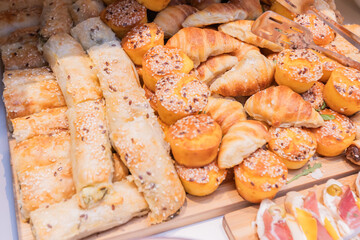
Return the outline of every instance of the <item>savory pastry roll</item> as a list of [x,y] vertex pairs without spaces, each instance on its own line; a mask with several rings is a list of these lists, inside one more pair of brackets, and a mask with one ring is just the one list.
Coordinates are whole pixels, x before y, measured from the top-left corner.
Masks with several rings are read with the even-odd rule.
[[285,86],[277,86],[268,88],[257,93],[250,97],[246,102],[244,108],[249,115],[257,120],[264,121],[273,126],[278,127],[291,127],[289,126],[301,127],[316,128],[324,125],[324,121],[320,114],[312,108],[311,104],[302,99],[300,95],[294,92],[289,88]]
[[184,4],[180,4],[182,5],[176,5],[167,7],[157,14],[153,22],[155,23],[163,30],[165,38],[169,38],[175,34],[182,28],[182,24],[187,17],[197,11],[197,9],[191,6]]
[[11,10],[21,10],[33,7],[36,7],[41,8],[42,6],[43,0],[4,0],[0,1],[0,12]]
[[12,88],[18,85],[36,82],[39,82],[45,80],[56,80],[56,79],[49,67],[40,67],[42,68],[37,68],[18,70],[9,70],[4,72],[3,77],[3,81],[5,88]]
[[157,45],[164,45],[164,34],[160,27],[153,23],[147,23],[141,24],[136,26],[130,30],[122,40],[122,46],[125,51],[136,65],[142,65],[143,57],[146,52],[151,48]]
[[194,196],[205,196],[210,194],[214,192],[222,182],[226,179],[228,169],[220,169],[217,164],[215,160],[209,164],[202,167],[194,168],[189,168],[175,163],[176,170],[178,175],[184,187],[186,192]]
[[46,39],[50,37],[59,33],[70,33],[70,30],[73,24],[72,19],[70,15],[69,8],[71,1],[69,0],[56,0],[58,1],[50,0],[44,0],[43,5],[43,10],[41,16],[41,20],[40,35]]
[[353,163],[357,165],[360,165],[360,140],[355,140],[346,150],[346,158]]
[[273,153],[267,150],[259,149],[258,150],[245,159],[242,164],[238,165],[234,168],[236,189],[241,196],[246,200],[252,203],[259,203],[265,199],[272,199],[284,184],[286,183],[288,171],[284,163]]
[[294,91],[298,93],[302,93],[308,90],[316,81],[320,80],[323,74],[322,64],[319,58],[313,51],[303,49],[291,50],[287,49],[278,54],[277,61],[276,67],[275,76],[276,82],[280,85],[284,85],[290,87]]
[[194,67],[200,66],[200,63],[206,61],[210,56],[214,56],[219,55],[223,53],[228,53],[232,52],[241,47],[241,43],[237,40],[223,33],[210,29],[203,29],[191,27],[182,29],[167,41],[166,47],[172,47],[177,48],[183,51],[194,63]]
[[42,81],[29,83],[25,84],[21,84],[9,87],[4,89],[3,96],[5,105],[7,112],[7,116],[11,119],[19,117],[22,117],[36,113],[49,108],[53,108],[65,106],[65,101],[63,97],[62,93],[57,82],[53,80],[44,80]]
[[112,153],[112,157],[114,169],[113,179],[112,180],[113,182],[117,182],[122,180],[126,178],[129,174],[129,170],[128,169],[120,158],[120,156],[116,153]]
[[196,79],[195,77],[188,74],[180,73],[168,75],[159,80],[156,86],[155,96],[158,100],[157,105],[157,109],[161,120],[165,123],[169,125],[174,123],[178,120],[186,116],[192,115],[198,113],[206,106],[208,97],[210,93],[207,86],[203,83]]
[[129,30],[139,24],[146,23],[147,21],[147,15],[146,8],[135,0],[124,0],[122,1],[118,1],[110,4],[101,12],[100,16],[101,20],[109,26],[116,34],[119,38],[123,38]]
[[79,239],[90,235],[94,233],[106,230],[125,223],[134,217],[142,216],[148,212],[148,206],[141,193],[138,192],[136,186],[131,182],[127,180],[114,183],[113,192],[107,195],[104,200],[100,205],[90,209],[83,209],[79,208],[76,195],[69,200],[52,205],[47,208],[41,208],[31,213],[31,228],[35,238],[39,240],[54,239],[54,240],[71,239]]
[[144,5],[147,9],[149,9],[153,11],[159,12],[160,11],[166,7],[170,1],[171,0],[159,0],[155,1],[151,0],[137,0],[140,4]]
[[105,116],[105,108],[103,100],[88,101],[78,104],[67,111],[71,136],[71,155],[73,170],[73,177],[79,201],[79,206],[83,208],[90,208],[96,206],[111,190],[111,184],[113,176],[113,166],[111,156],[111,147],[108,135],[109,134]]
[[317,143],[317,147],[316,152],[322,155],[330,157],[339,155],[352,143],[355,138],[356,134],[356,129],[354,123],[347,117],[343,115],[329,109],[324,110],[320,111],[321,116],[327,119],[322,127],[311,130],[315,135]]
[[229,97],[225,98],[218,96],[213,96],[208,97],[208,102],[206,106],[203,111],[203,113],[207,114],[213,118],[220,126],[222,130],[223,136],[227,133],[231,126],[235,124],[240,121],[246,120],[246,114],[242,104],[234,99]]
[[259,0],[229,0],[229,3],[232,3],[242,8],[247,14],[247,19],[255,19],[259,17],[263,12],[263,9],[261,5]]
[[182,118],[172,125],[170,127],[166,135],[166,139],[170,144],[175,161],[179,164],[189,167],[202,167],[211,163],[216,158],[221,140],[222,135],[220,126],[209,116],[204,114],[200,114],[198,115],[194,115]]
[[64,33],[60,33],[51,37],[43,47],[45,57],[49,63],[56,77],[60,87],[64,95],[66,103],[69,108],[84,101],[98,99],[102,97],[102,93],[99,85],[98,80],[91,61],[84,51],[79,43],[69,35]]
[[39,26],[33,26],[31,27],[22,28],[17,30],[16,30],[5,37],[0,37],[0,45],[10,44],[18,42],[26,43],[27,42],[37,41],[39,39],[40,35],[38,34],[39,28]]
[[326,103],[331,109],[348,116],[352,115],[360,110],[360,71],[355,69],[349,68],[341,67],[334,70],[330,78],[326,84],[324,90],[324,99]]
[[13,133],[12,135],[16,140],[18,142],[40,135],[51,135],[59,132],[68,130],[68,121],[66,115],[67,107],[60,107],[58,108],[47,109],[37,113],[24,117],[15,118],[11,120],[12,125],[13,129]]
[[76,25],[90,18],[94,17],[98,17],[103,9],[104,9],[104,5],[102,1],[100,0],[77,0],[69,7],[70,13],[75,25]]
[[220,168],[230,168],[243,162],[243,159],[247,157],[254,152],[259,148],[266,144],[269,139],[269,134],[265,125],[261,122],[252,120],[246,121],[240,121],[233,125],[223,137],[220,147],[219,151],[218,162]]
[[209,6],[210,5],[214,3],[219,3],[222,1],[220,0],[191,0],[189,1],[191,6],[195,7],[197,9],[202,10]]
[[95,18],[90,18],[80,23],[71,29],[71,35],[77,40],[78,40],[84,49],[87,50],[91,47],[96,45],[100,45],[103,43],[113,41],[117,39],[113,31],[98,17],[93,17]]
[[174,48],[170,48],[165,46],[158,45],[148,50],[144,56],[142,61],[143,73],[143,81],[147,88],[154,92],[156,83],[163,77],[170,74],[177,73],[189,73],[193,67],[193,63],[191,59],[182,51],[178,49]]
[[309,130],[295,127],[285,128],[277,128],[271,127],[269,130],[270,135],[270,139],[268,143],[269,149],[274,153],[284,162],[288,169],[298,169],[304,166],[315,153],[316,152],[317,142],[315,136]]
[[305,101],[309,102],[313,108],[317,110],[321,110],[325,106],[323,90],[325,85],[320,82],[315,82],[315,83],[310,89],[303,93],[301,95]]

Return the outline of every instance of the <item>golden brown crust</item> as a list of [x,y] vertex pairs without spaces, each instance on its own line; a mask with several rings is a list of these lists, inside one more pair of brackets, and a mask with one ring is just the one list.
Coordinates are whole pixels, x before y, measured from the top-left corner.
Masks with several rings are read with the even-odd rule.
[[360,165],[360,140],[355,140],[346,150],[346,158],[353,163],[357,165]]
[[317,110],[321,110],[323,108],[324,104],[323,90],[325,85],[320,82],[315,82],[315,84],[307,91],[302,94],[301,95],[305,101],[309,102],[313,108]]
[[200,10],[202,10],[209,6],[210,5],[214,3],[219,3],[222,1],[220,0],[190,0],[190,5]]
[[350,118],[353,123],[355,124],[356,128],[356,139],[359,140],[360,140],[360,112],[359,112],[355,114]]
[[234,4],[242,8],[247,14],[247,19],[255,19],[259,17],[263,12],[262,6],[260,5],[260,1],[256,0],[250,0],[252,1],[246,0],[230,0],[229,2]]
[[56,79],[50,68],[46,67],[40,67],[42,68],[37,68],[18,70],[9,70],[4,72],[3,77],[3,82],[5,86],[5,88],[11,88],[17,85],[25,84],[30,83],[37,82],[45,80],[56,80]]
[[165,8],[168,4],[169,4],[170,0],[159,0],[155,1],[151,0],[137,0],[140,4],[144,5],[147,9],[158,12]]
[[323,75],[320,80],[322,82],[326,83],[330,77],[333,71],[338,68],[344,66],[334,60],[331,59],[322,54],[315,51],[314,51],[318,56],[322,64],[323,70]]
[[32,27],[22,28],[14,31],[6,37],[5,37],[1,39],[0,37],[0,45],[16,43],[16,42],[20,42],[24,43],[29,42],[35,42],[38,40],[39,36],[38,32],[39,30],[39,26],[34,26]]
[[120,157],[117,153],[113,153],[112,156],[113,163],[114,167],[114,172],[112,181],[115,182],[116,182],[120,181],[124,179],[129,175],[129,171],[128,169],[120,158]]
[[149,101],[150,105],[155,112],[157,112],[157,104],[158,100],[157,99],[155,93],[154,93],[151,91],[144,85],[143,88],[145,92],[145,96]]
[[79,23],[93,17],[98,17],[103,9],[104,9],[104,5],[102,1],[100,0],[76,0],[69,8],[69,10],[75,26]]

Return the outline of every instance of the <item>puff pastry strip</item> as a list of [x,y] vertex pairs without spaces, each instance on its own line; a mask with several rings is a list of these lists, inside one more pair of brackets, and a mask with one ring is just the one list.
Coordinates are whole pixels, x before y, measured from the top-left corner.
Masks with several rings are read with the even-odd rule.
[[106,197],[100,205],[91,209],[82,209],[78,207],[76,196],[67,201],[51,205],[49,208],[42,208],[32,212],[30,216],[31,220],[33,234],[37,240],[49,240],[47,239],[57,240],[80,239],[94,233],[106,230],[125,223],[134,217],[142,216],[148,212],[148,206],[141,193],[139,193],[135,185],[127,180],[114,183],[113,187],[114,191]]
[[98,17],[103,9],[104,9],[104,3],[100,0],[76,0],[78,1],[74,1],[74,2],[69,9],[70,9],[70,13],[75,25],[76,25],[90,18],[94,17]]
[[9,70],[4,72],[3,77],[3,81],[5,88],[8,88],[16,86],[16,85],[29,83],[38,82],[45,80],[56,80],[56,79],[49,67],[42,67],[40,68],[34,68],[19,70]]
[[41,8],[43,3],[43,0],[1,0],[0,3],[0,12],[11,10],[17,10],[29,8],[33,7],[37,7]]

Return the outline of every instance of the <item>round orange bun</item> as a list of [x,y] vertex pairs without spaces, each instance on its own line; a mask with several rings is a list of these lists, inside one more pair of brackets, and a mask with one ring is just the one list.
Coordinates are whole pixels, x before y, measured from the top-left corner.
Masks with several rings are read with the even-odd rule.
[[352,115],[360,110],[360,71],[352,68],[340,67],[333,71],[330,78],[326,84],[324,90],[324,99],[327,105],[333,110],[348,116]]
[[288,171],[284,163],[279,158],[279,157],[270,151],[262,149],[258,149],[258,150],[245,159],[242,164],[234,167],[235,178],[235,182],[238,193],[246,200],[253,203],[259,203],[266,198],[271,199],[273,198],[279,190],[286,182]]
[[207,103],[210,93],[208,88],[206,84],[200,81],[195,77],[191,75],[182,73],[178,73],[171,75],[165,76],[164,78],[160,79],[156,85],[156,89],[155,94],[157,101],[157,110],[160,117],[162,121],[169,125],[173,124],[178,120],[186,116],[196,114],[203,110]]
[[356,132],[355,126],[348,117],[347,117],[329,109],[321,110],[320,113],[331,117],[336,117],[332,120],[328,120],[324,121],[324,125],[320,128],[312,129],[310,130],[314,133],[317,143],[317,152],[322,155],[330,157],[339,155],[352,143],[355,138]]
[[318,52],[314,51],[313,51],[319,58],[323,68],[323,75],[319,81],[326,83],[330,77],[333,71],[337,68],[342,67],[342,65],[334,60],[333,60]]
[[143,5],[148,9],[158,12],[165,8],[168,4],[169,4],[170,0],[136,0]]
[[324,100],[323,96],[324,84],[323,84],[320,82],[316,82],[310,89],[302,94],[303,99],[311,104],[311,106],[317,110],[321,110],[324,106]]
[[284,128],[277,128],[271,127],[269,131],[271,138],[268,144],[270,150],[274,153],[284,162],[288,169],[298,169],[304,166],[315,153],[316,151],[316,140],[314,135],[308,130],[296,127]]
[[154,93],[151,91],[144,85],[143,88],[145,92],[145,96],[149,101],[150,105],[153,109],[155,112],[156,114],[157,112],[157,99],[155,93]]
[[293,50],[286,49],[279,53],[276,66],[275,77],[276,82],[280,85],[284,85],[290,87],[294,91],[298,93],[302,93],[306,91],[311,88],[313,84],[321,78],[323,74],[323,70],[322,65],[318,56],[312,51],[303,49]]
[[204,114],[194,115],[186,117],[177,121],[175,124],[171,125],[166,135],[166,139],[170,144],[175,161],[179,164],[189,167],[202,167],[212,162],[216,158],[221,140],[222,134],[220,126],[209,116]]
[[220,169],[215,160],[213,162],[205,166],[197,168],[189,168],[182,166],[178,164],[175,164],[176,170],[184,188],[186,192],[192,195],[197,196],[205,196],[210,194],[214,192],[218,187],[225,179],[227,175],[227,169]]

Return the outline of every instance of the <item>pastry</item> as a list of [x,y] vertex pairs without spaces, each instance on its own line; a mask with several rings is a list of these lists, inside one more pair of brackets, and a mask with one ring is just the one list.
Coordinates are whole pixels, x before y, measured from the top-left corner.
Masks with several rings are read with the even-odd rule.
[[188,116],[179,120],[175,123],[171,125],[166,135],[166,139],[170,144],[175,161],[179,164],[188,167],[196,168],[197,167],[202,167],[211,163],[216,158],[222,136],[221,128],[211,117],[204,114]]
[[313,14],[299,14],[294,20],[295,22],[308,29],[309,29],[312,34],[314,43],[318,45],[326,45],[330,43],[334,40],[335,36],[335,34],[333,30],[324,22],[318,18]]
[[291,127],[289,126],[301,127],[316,128],[322,126],[324,122],[321,116],[311,106],[311,104],[303,100],[300,95],[294,92],[289,88],[285,86],[279,86],[275,87],[271,87],[257,93],[250,97],[246,102],[244,107],[247,113],[252,117],[258,120],[267,122],[269,124],[275,127]]
[[215,3],[208,6],[204,9],[194,13],[186,18],[182,25],[184,27],[202,27],[214,24],[224,23],[237,20],[244,19],[248,16],[244,9],[234,4],[230,3]]
[[360,110],[360,71],[350,68],[341,67],[334,70],[330,78],[326,84],[324,90],[324,99],[326,103],[331,109],[348,116],[352,115]]
[[210,5],[214,3],[219,3],[222,1],[220,0],[190,0],[190,5],[196,8],[197,9],[202,10],[209,6]]
[[323,90],[324,92],[324,84],[323,84],[320,82],[315,82],[315,84],[308,90],[302,94],[301,95],[305,101],[309,102],[314,109],[317,110],[322,110],[325,106]]
[[220,147],[219,151],[218,162],[220,168],[230,168],[234,166],[242,163],[244,159],[254,152],[259,148],[266,144],[269,139],[269,135],[266,127],[260,122],[252,120],[246,121],[240,121],[234,124],[223,137]]
[[145,96],[149,101],[150,105],[155,112],[157,112],[157,104],[158,100],[157,99],[155,93],[154,93],[151,91],[144,85],[143,88],[145,92]]
[[142,61],[143,71],[143,80],[147,88],[154,92],[156,83],[163,77],[170,74],[177,73],[189,73],[193,67],[193,63],[191,59],[182,51],[178,49],[174,48],[170,48],[165,46],[158,45],[148,50],[145,54]]
[[5,88],[13,88],[18,85],[26,84],[30,84],[34,82],[39,82],[45,80],[55,80],[56,82],[56,79],[50,68],[46,67],[43,67],[39,68],[33,68],[18,70],[9,70],[4,72],[3,77],[3,81]]
[[200,64],[198,67],[191,71],[190,75],[191,74],[195,76],[200,80],[208,85],[210,85],[212,81],[233,67],[238,63],[238,60],[236,56],[234,56],[227,54],[222,54],[217,56],[211,57],[206,61]]
[[102,95],[96,75],[91,62],[79,43],[69,35],[64,33],[60,33],[51,37],[46,43],[43,48],[44,50],[44,56],[49,63],[57,79],[57,81],[63,93],[66,103],[69,108],[84,101],[100,99]]
[[41,8],[42,6],[43,0],[8,0],[6,1],[1,1],[0,4],[0,12],[2,12],[10,10],[20,10],[27,9],[32,7],[36,7]]
[[190,27],[181,29],[181,30],[168,40],[166,46],[171,47],[178,48],[184,52],[190,59],[194,61],[194,67],[198,67],[200,63],[206,61],[209,57],[219,55],[223,53],[229,53],[241,47],[241,43],[235,39],[223,33],[214,30],[208,29],[203,29]]
[[139,24],[146,23],[147,21],[147,15],[146,8],[140,4],[135,0],[124,0],[120,1],[117,1],[109,5],[101,12],[100,16],[101,20],[109,26],[116,34],[119,38],[123,38],[129,30]]
[[50,38],[50,37],[59,33],[70,33],[70,30],[73,24],[71,16],[68,8],[70,7],[71,1],[69,0],[58,1],[50,0],[44,0],[43,5],[43,10],[41,16],[40,31],[40,35],[46,39]]
[[229,97],[225,98],[218,96],[209,96],[207,104],[203,111],[203,113],[207,114],[213,118],[220,126],[222,130],[223,136],[227,133],[231,126],[235,124],[240,121],[246,120],[246,114],[242,104],[234,99]]
[[102,1],[100,0],[77,0],[69,7],[70,13],[73,20],[75,26],[80,23],[90,18],[94,17],[98,17],[103,9],[104,9],[104,5]]
[[113,182],[117,182],[122,180],[126,178],[129,174],[129,170],[128,169],[120,158],[120,156],[116,153],[112,153],[112,157],[114,169],[113,179],[112,180]]
[[209,164],[205,166],[196,168],[190,168],[176,164],[176,170],[182,183],[184,187],[186,192],[194,196],[204,196],[209,195],[215,191],[218,187],[225,179],[227,175],[227,169],[219,169],[219,168],[215,160]]
[[267,150],[259,149],[244,160],[242,164],[238,165],[234,168],[236,188],[239,194],[246,200],[252,203],[259,203],[265,199],[272,199],[280,189],[286,182],[288,171],[284,163],[273,153]]
[[290,87],[294,91],[298,93],[302,93],[306,91],[311,88],[316,81],[320,80],[323,74],[323,70],[322,65],[318,56],[313,52],[309,50],[300,49],[296,50],[285,50],[280,53],[277,58],[277,62],[276,66],[275,77],[276,82],[280,85],[284,85]]
[[242,41],[256,46],[262,48],[266,48],[274,52],[279,52],[283,50],[283,47],[260,37],[256,35],[251,32],[251,28],[253,24],[254,21],[250,20],[239,20],[220,25],[218,28],[220,32],[223,32],[233,37]]
[[186,4],[187,2],[187,0],[170,0],[170,1],[168,5],[169,6],[173,6],[177,5]]
[[270,139],[268,143],[269,149],[274,153],[284,162],[288,169],[298,169],[304,166],[315,153],[316,151],[317,142],[314,135],[308,130],[300,128],[295,127],[285,128],[279,128],[271,127],[269,130],[270,135]]
[[266,56],[269,60],[270,60],[276,65],[278,54],[279,53],[273,53]]
[[326,83],[334,70],[340,67],[342,67],[342,65],[334,60],[331,59],[322,54],[315,51],[314,51],[318,56],[322,64],[323,70],[323,75],[320,79],[320,81]]
[[20,42],[24,43],[29,42],[35,42],[39,40],[40,35],[38,34],[39,28],[39,26],[31,26],[33,27],[28,27],[19,29],[12,32],[8,35],[4,37],[0,37],[0,45],[10,44]]
[[232,69],[226,72],[215,80],[210,87],[211,92],[225,96],[249,96],[270,86],[273,80],[274,72],[275,68],[274,64],[270,61],[258,51],[249,51]]
[[207,103],[208,96],[210,95],[208,88],[205,84],[201,82],[194,77],[190,75],[182,73],[177,73],[179,74],[168,75],[159,80],[156,87],[155,95],[157,99],[157,109],[161,120],[165,123],[170,125],[174,123],[178,120],[186,116],[196,114],[203,110]]
[[317,143],[317,147],[316,151],[321,155],[330,157],[339,155],[352,143],[355,138],[356,134],[356,129],[354,123],[347,117],[329,109],[321,110],[320,114],[330,120],[324,121],[324,125],[321,127],[316,129],[312,129],[312,131],[315,135]]
[[102,100],[88,101],[80,103],[67,110],[67,114],[69,123],[69,127],[71,135],[71,158],[73,169],[73,176],[80,208],[91,208],[97,205],[111,190],[111,185],[113,174],[113,166],[111,156],[111,148],[108,134],[109,134],[105,117],[105,106]]
[[197,11],[197,9],[191,6],[183,4],[180,5],[170,6],[167,7],[157,14],[153,22],[155,23],[163,30],[165,38],[169,38],[173,36],[175,34],[182,28],[182,24],[187,17]]
[[160,27],[153,23],[146,23],[144,24],[138,25],[131,29],[125,36],[122,40],[122,46],[125,51],[136,65],[142,65],[143,57],[146,52],[151,48],[158,45],[164,45],[164,34]]
[[93,17],[95,18],[90,18],[80,23],[71,29],[71,33],[72,37],[79,41],[83,48],[87,50],[91,47],[96,45],[100,45],[103,43],[113,41],[117,39],[113,31],[98,17]]
[[229,3],[232,3],[242,8],[247,14],[247,19],[255,19],[259,17],[263,12],[263,9],[261,5],[259,0],[230,0]]
[[346,158],[353,163],[357,165],[360,165],[360,140],[355,140],[346,150]]
[[292,20],[297,16],[295,15],[297,14],[293,13],[285,7],[280,3],[276,1],[274,1],[271,5],[270,10]]
[[350,118],[353,123],[355,124],[356,130],[356,139],[360,140],[360,112],[359,112],[355,114]]
[[151,0],[137,0],[140,4],[144,5],[147,9],[158,12],[165,8],[168,4],[169,4],[170,0],[159,0],[155,1]]

